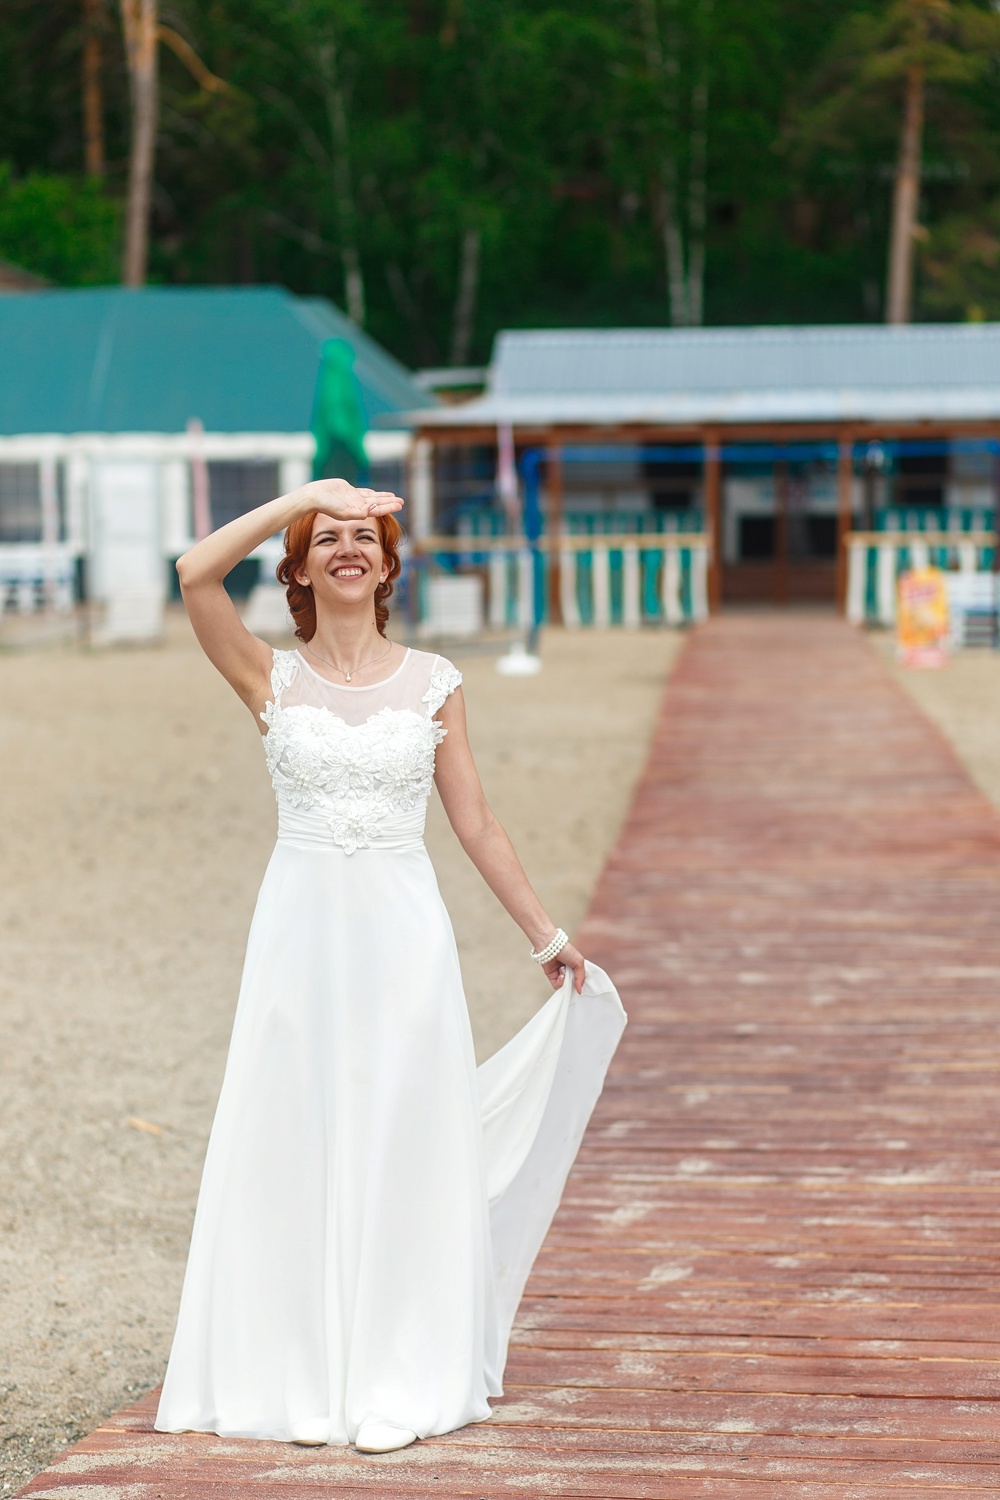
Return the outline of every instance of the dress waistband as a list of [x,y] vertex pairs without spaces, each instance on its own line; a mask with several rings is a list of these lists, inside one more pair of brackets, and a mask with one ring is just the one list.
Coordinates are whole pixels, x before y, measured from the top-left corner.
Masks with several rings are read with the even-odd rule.
[[422,807],[380,818],[374,818],[340,808],[319,806],[307,809],[295,807],[279,798],[278,803],[278,842],[309,848],[338,848],[350,855],[367,849],[402,852],[423,849],[425,811]]

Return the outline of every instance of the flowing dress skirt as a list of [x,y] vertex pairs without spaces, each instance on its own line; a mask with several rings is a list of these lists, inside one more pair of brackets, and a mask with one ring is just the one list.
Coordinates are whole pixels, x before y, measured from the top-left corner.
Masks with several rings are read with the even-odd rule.
[[157,1417],[157,1429],[345,1444],[365,1421],[388,1421],[425,1437],[489,1417],[488,1397],[500,1394],[509,1332],[525,1280],[551,1218],[625,1020],[617,995],[602,971],[590,967],[582,997],[567,983],[502,1050],[477,1070],[453,931],[425,848],[371,848],[349,856],[336,846],[279,840],[264,878],[253,921],[225,1077],[207,1154],[174,1343]]

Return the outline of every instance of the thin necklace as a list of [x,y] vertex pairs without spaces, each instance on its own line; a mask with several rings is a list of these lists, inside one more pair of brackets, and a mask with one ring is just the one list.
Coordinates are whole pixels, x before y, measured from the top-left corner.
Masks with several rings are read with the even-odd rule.
[[359,665],[351,671],[346,671],[335,664],[327,660],[314,651],[308,643],[304,643],[308,652],[317,660],[344,676],[347,683],[351,682],[353,674],[382,660],[388,654],[392,647],[391,640],[385,650],[375,657]]

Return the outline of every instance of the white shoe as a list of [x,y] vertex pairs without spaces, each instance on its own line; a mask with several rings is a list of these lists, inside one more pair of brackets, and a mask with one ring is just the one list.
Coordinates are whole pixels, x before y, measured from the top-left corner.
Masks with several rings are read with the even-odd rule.
[[403,1448],[413,1443],[417,1436],[414,1431],[384,1422],[366,1422],[359,1428],[355,1442],[356,1451],[367,1453],[383,1453]]
[[296,1425],[298,1430],[291,1439],[292,1443],[298,1446],[309,1447],[327,1446],[328,1440],[329,1426],[328,1419],[320,1418],[313,1418],[304,1421],[300,1419]]

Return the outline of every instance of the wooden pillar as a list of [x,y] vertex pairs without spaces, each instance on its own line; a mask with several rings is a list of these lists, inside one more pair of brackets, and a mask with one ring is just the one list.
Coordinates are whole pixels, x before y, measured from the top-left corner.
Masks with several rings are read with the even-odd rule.
[[853,453],[853,434],[847,428],[841,432],[838,450],[838,484],[836,590],[837,609],[843,614],[846,608],[847,574],[847,537],[853,525],[853,480],[854,476]]
[[718,434],[714,431],[705,433],[703,438],[704,456],[704,494],[705,522],[711,549],[708,573],[708,601],[710,613],[718,610],[722,601],[721,572],[722,530],[721,522],[722,494],[721,456]]
[[776,460],[773,471],[774,503],[774,526],[772,596],[774,603],[784,605],[789,602],[789,477],[787,460]]
[[552,623],[563,624],[561,593],[561,539],[564,521],[564,476],[561,447],[552,447],[547,450],[546,471],[548,510],[546,529],[549,541],[549,549],[547,554],[549,619]]

